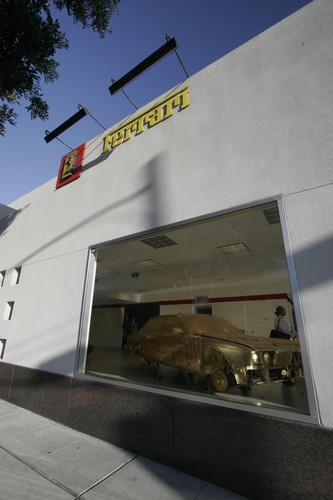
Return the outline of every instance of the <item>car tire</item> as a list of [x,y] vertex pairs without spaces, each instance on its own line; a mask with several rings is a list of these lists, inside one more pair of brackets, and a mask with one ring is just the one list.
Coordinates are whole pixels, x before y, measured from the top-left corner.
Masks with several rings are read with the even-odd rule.
[[145,367],[147,367],[151,365],[150,361],[147,361],[142,354],[140,357],[140,364]]
[[135,342],[132,346],[131,350],[132,354],[133,354],[140,357],[140,364],[143,366],[150,366],[150,362],[145,359],[142,352],[141,345],[139,342]]
[[136,343],[133,343],[131,350],[132,354],[136,355],[140,355],[141,357],[141,346],[139,342],[134,342]]
[[210,375],[210,381],[214,388],[219,392],[226,392],[229,387],[229,380],[227,375],[225,371],[221,369],[219,369]]

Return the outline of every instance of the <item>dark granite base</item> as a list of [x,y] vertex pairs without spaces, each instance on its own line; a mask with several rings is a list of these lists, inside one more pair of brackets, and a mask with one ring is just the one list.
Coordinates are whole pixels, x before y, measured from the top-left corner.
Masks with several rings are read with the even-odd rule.
[[9,400],[11,384],[15,368],[15,366],[10,364],[8,364],[1,362],[0,365],[0,398],[5,400]]
[[172,438],[173,430],[171,416],[173,412],[173,400],[170,398],[158,396],[143,392],[123,389],[110,385],[80,381],[73,379],[70,393],[67,418],[65,424],[80,431],[96,437],[168,465],[172,465]]
[[251,498],[270,500],[283,498],[302,499],[333,499],[333,432],[316,426],[205,405],[176,400],[174,416],[175,423],[174,444],[175,449],[174,464],[175,468],[199,477]]
[[0,362],[0,398],[73,428],[203,479],[253,499],[278,500],[282,498],[321,500],[333,498],[333,432],[314,425],[305,424],[197,403],[149,393],[122,388],[103,383],[93,383]]
[[9,401],[12,403],[59,422],[63,422],[67,415],[68,397],[71,379],[67,377],[22,367],[15,366],[14,373],[11,385]]

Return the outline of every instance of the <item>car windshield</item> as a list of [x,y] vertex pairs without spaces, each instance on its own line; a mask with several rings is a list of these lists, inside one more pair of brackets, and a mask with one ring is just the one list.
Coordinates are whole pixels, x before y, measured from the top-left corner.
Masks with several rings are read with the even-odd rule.
[[194,333],[203,334],[216,337],[231,336],[239,336],[244,335],[242,331],[226,320],[221,317],[205,315],[191,315],[187,316],[183,315],[182,318],[182,322],[188,332]]

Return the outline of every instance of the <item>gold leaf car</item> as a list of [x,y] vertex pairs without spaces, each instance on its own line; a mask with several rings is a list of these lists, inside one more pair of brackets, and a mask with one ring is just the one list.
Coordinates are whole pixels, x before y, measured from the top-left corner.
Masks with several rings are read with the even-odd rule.
[[246,334],[228,321],[221,317],[202,314],[176,314],[151,317],[140,330],[131,334],[127,339],[126,350],[139,355],[142,363],[148,363],[153,362],[183,370],[190,374],[205,375],[215,390],[219,392],[224,392],[231,386],[238,385],[248,387],[255,383],[274,381],[288,381],[300,367],[300,347],[298,341],[254,336]]

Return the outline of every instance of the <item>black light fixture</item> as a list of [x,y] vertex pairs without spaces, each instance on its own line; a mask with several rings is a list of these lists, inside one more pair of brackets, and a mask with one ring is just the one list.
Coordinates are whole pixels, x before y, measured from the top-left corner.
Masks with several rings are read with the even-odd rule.
[[111,95],[115,94],[144,72],[154,65],[170,53],[174,51],[178,48],[178,44],[175,38],[171,38],[167,37],[167,42],[145,59],[122,77],[117,81],[114,82],[109,88]]
[[90,115],[89,111],[85,107],[81,106],[79,106],[79,111],[73,115],[67,120],[64,122],[58,127],[51,132],[48,132],[44,138],[47,144],[48,143],[54,139],[59,135],[76,123],[86,115]]

